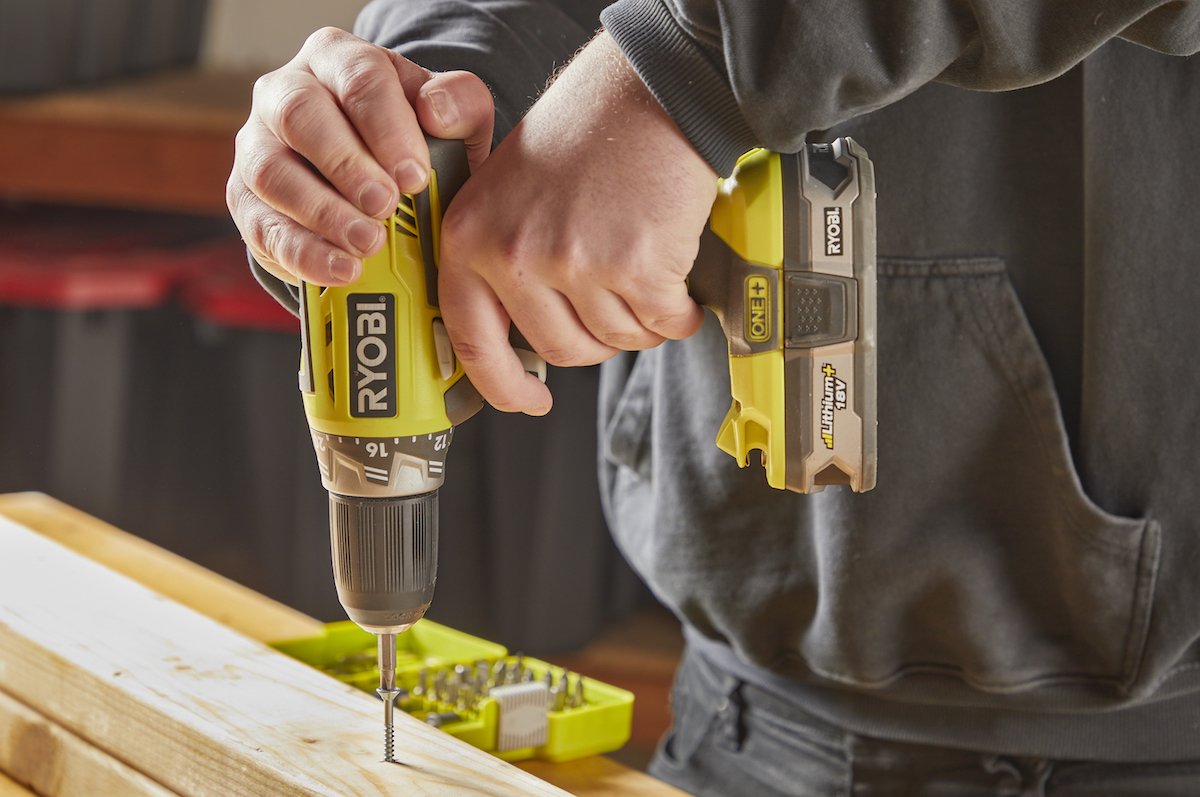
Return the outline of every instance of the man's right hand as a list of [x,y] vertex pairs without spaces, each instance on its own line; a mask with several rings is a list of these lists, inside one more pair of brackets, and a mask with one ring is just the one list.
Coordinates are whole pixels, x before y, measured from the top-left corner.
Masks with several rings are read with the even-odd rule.
[[480,78],[464,71],[435,74],[390,51],[333,27],[314,33],[292,61],[256,81],[250,117],[236,138],[235,158],[226,193],[229,210],[253,256],[268,272],[294,285],[300,279],[319,285],[348,285],[361,274],[362,258],[378,253],[385,241],[383,222],[397,207],[400,192],[417,193],[426,186],[431,165],[422,130],[435,137],[464,139],[472,169],[482,163],[490,150],[494,118],[493,99]]

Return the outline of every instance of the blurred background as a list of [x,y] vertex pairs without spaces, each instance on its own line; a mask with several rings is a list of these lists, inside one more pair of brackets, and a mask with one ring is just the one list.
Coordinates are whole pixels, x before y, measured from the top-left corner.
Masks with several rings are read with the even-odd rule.
[[[297,389],[298,327],[250,278],[242,245],[223,204],[235,133],[247,116],[254,77],[287,62],[311,32],[327,24],[350,30],[361,0],[0,0],[0,492],[40,490],[327,622],[345,618],[332,587],[326,505]],[[666,691],[679,646],[678,629],[621,560],[605,528],[596,487],[595,369],[550,369],[556,408],[543,420],[485,410],[456,431],[443,490],[439,579],[430,618],[538,657],[567,662],[601,678],[639,691],[640,744],[652,744],[666,720]]]

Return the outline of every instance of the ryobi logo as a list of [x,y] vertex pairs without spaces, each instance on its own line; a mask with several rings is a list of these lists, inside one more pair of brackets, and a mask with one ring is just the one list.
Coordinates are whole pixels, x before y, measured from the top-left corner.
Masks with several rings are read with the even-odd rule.
[[826,207],[824,211],[825,221],[825,256],[841,256],[843,252],[843,229],[841,207]]
[[396,367],[394,354],[390,350],[391,333],[394,327],[394,297],[387,294],[352,294],[347,297],[348,305],[349,334],[348,338],[349,352],[348,361],[354,369],[350,375],[350,414],[354,417],[392,417],[396,415],[395,399]]
[[745,337],[752,342],[765,342],[771,338],[771,322],[770,318],[771,298],[771,286],[768,278],[761,275],[750,275],[745,282]]

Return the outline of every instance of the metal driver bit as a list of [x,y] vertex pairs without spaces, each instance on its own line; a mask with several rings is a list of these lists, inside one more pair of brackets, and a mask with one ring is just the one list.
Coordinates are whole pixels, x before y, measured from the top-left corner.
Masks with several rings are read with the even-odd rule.
[[566,706],[569,693],[569,688],[568,671],[563,670],[556,687],[554,691],[554,711],[563,711]]
[[398,689],[395,682],[396,670],[396,643],[394,634],[379,634],[377,638],[378,650],[378,660],[380,675],[380,686],[376,691],[384,703],[384,762],[393,763],[394,745],[393,712],[395,699],[405,690]]
[[487,660],[480,660],[476,662],[476,679],[478,692],[481,697],[487,697],[489,690],[489,682],[490,668]]
[[570,705],[571,708],[582,708],[585,704],[583,676],[578,674],[574,688],[571,694]]

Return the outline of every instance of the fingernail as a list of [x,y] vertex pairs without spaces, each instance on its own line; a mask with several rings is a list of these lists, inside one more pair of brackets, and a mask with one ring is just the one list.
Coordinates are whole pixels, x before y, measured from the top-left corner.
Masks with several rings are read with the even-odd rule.
[[348,284],[357,279],[358,273],[358,265],[356,261],[346,258],[338,256],[334,256],[331,260],[329,267],[329,274],[332,281],[341,284]]
[[360,253],[367,254],[373,253],[379,241],[380,234],[383,230],[383,226],[376,222],[359,219],[350,223],[346,232],[347,239]]
[[409,193],[416,193],[424,188],[427,177],[427,172],[416,160],[406,160],[397,167],[394,175],[400,190]]
[[396,201],[391,190],[382,184],[372,182],[365,186],[361,192],[358,203],[361,210],[369,216],[377,217],[391,212],[395,209]]
[[450,93],[445,90],[439,89],[430,92],[427,96],[431,109],[437,117],[444,130],[449,131],[455,128],[459,123],[461,116],[458,104]]

